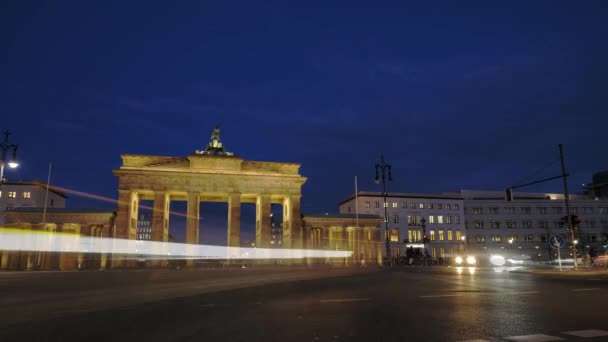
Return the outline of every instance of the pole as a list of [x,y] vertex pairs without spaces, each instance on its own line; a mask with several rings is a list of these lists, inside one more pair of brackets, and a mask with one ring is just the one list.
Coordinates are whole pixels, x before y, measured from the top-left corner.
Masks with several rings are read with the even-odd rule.
[[389,238],[388,221],[389,220],[388,215],[388,206],[387,202],[386,183],[384,173],[382,178],[383,182],[383,198],[384,204],[385,220],[384,218],[385,224],[385,244],[387,257],[389,260],[389,264],[392,268],[392,259],[391,255]]
[[49,163],[48,175],[47,179],[46,190],[44,204],[43,215],[42,219],[42,223],[46,223],[46,218],[47,206],[49,189],[50,183],[51,171],[52,165],[50,161]]
[[562,270],[561,253],[561,251],[560,253],[561,248],[560,244],[556,242],[555,244],[557,249],[558,262],[560,273]]
[[559,144],[560,159],[561,163],[562,174],[564,185],[565,204],[566,208],[567,222],[568,227],[567,227],[570,231],[572,246],[572,251],[574,263],[574,267],[575,271],[578,267],[575,240],[575,233],[574,228],[572,224],[572,219],[570,214],[569,195],[566,170],[563,149],[563,145]]
[[356,226],[358,229],[359,225],[359,221],[358,208],[358,179],[356,175],[355,177],[355,202],[356,220]]

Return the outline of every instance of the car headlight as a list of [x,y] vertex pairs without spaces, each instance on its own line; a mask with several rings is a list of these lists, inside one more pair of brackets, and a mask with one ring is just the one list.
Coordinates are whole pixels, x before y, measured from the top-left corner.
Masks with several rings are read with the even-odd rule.
[[468,256],[466,260],[467,262],[467,264],[471,265],[475,265],[476,263],[476,258],[473,256]]
[[455,258],[455,263],[458,264],[462,264],[463,260],[462,257],[458,256]]

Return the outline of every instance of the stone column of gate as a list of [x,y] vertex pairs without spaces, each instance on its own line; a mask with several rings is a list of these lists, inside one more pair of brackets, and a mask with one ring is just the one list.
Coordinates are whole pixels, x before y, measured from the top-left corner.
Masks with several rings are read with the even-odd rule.
[[227,242],[227,246],[232,247],[240,247],[240,225],[241,205],[240,194],[236,193],[232,193],[228,195],[228,223]]
[[[119,195],[117,207],[117,214],[115,222],[116,226],[114,232],[113,239],[136,239],[137,221],[139,199],[136,192],[128,190],[119,190]],[[123,256],[113,252],[112,257],[111,268],[118,268],[126,266]]]
[[[168,242],[168,225],[169,219],[170,195],[166,192],[155,192],[154,196],[152,222],[152,241]],[[167,264],[167,260],[159,259],[159,256],[152,256],[152,260],[151,264],[154,266],[164,266]]]
[[[187,198],[187,208],[186,231],[186,244],[199,244],[199,228],[200,206],[200,192],[189,192]],[[187,265],[194,265],[193,259],[187,259]]]
[[290,248],[294,249],[298,248],[302,248],[303,244],[302,243],[303,239],[302,234],[302,223],[300,211],[300,196],[295,196],[291,195],[285,197],[283,203],[284,214],[283,219],[283,244],[285,248]]
[[269,195],[262,194],[257,196],[256,201],[256,247],[263,248],[270,248],[271,224],[271,203]]

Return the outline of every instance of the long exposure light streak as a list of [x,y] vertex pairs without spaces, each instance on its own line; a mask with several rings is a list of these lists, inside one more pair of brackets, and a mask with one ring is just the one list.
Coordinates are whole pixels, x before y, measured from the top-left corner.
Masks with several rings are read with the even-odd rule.
[[151,259],[278,259],[325,258],[343,258],[351,256],[351,251],[318,250],[306,249],[288,249],[233,247],[165,242],[119,239],[83,236],[72,234],[0,228],[0,250],[13,251],[55,252],[74,253],[102,253],[132,255],[140,257],[145,256]]

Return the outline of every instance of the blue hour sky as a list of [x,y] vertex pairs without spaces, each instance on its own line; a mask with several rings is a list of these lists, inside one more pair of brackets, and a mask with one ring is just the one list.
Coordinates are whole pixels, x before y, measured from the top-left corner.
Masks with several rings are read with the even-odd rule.
[[[120,153],[184,156],[204,146],[215,123],[222,122],[222,139],[227,148],[246,159],[302,163],[301,173],[309,179],[303,189],[303,212],[337,211],[337,203],[353,191],[353,177],[359,176],[361,190],[374,190],[374,164],[381,152],[393,166],[395,180],[388,190],[406,192],[439,192],[466,189],[502,189],[521,181],[560,174],[557,145],[564,143],[572,189],[577,190],[596,171],[608,168],[607,110],[608,6],[605,1],[411,2],[182,1],[178,2],[134,1],[9,1],[0,3],[0,127],[15,130],[14,141],[20,144],[21,169],[5,173],[8,179],[45,179],[49,160],[53,162],[53,184],[115,199],[117,182],[111,171],[120,165]],[[202,205],[202,241],[223,243],[226,205]],[[70,207],[109,207],[106,203],[71,196]],[[526,189],[532,191],[561,191],[561,182],[555,181]],[[243,222],[245,239],[252,236],[251,224]],[[176,219],[175,236],[182,237],[181,225]],[[243,216],[251,218],[253,210],[247,207]]]

